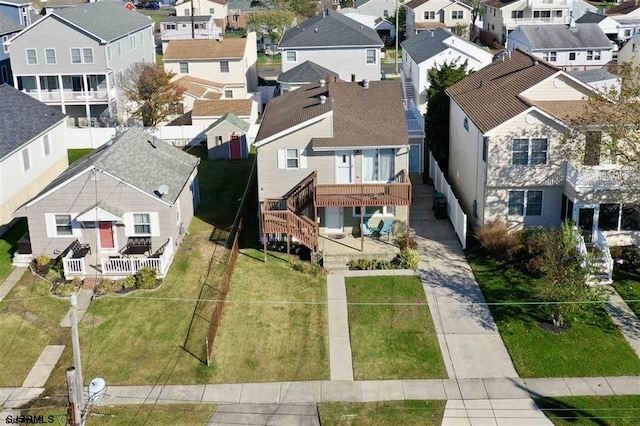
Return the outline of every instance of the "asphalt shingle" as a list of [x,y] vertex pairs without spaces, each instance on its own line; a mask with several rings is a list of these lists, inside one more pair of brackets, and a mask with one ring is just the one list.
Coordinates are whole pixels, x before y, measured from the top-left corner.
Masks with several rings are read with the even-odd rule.
[[532,50],[543,49],[570,49],[603,48],[608,49],[612,48],[611,42],[597,24],[591,23],[585,23],[583,24],[576,24],[573,28],[566,25],[522,25],[517,28],[527,37],[530,46]]
[[446,29],[437,28],[433,30],[421,32],[402,42],[401,45],[404,51],[406,51],[416,63],[421,63],[428,59],[445,50],[449,47],[442,42],[454,35]]
[[278,82],[291,83],[308,83],[313,81],[317,81],[321,79],[337,78],[340,75],[311,61],[306,61],[279,75],[277,79]]
[[586,12],[585,14],[576,20],[576,23],[582,24],[585,23],[596,23],[596,24],[607,18],[607,17],[608,16],[597,13],[591,12]]
[[4,35],[19,31],[24,27],[18,22],[10,18],[4,14],[0,12],[0,35]]

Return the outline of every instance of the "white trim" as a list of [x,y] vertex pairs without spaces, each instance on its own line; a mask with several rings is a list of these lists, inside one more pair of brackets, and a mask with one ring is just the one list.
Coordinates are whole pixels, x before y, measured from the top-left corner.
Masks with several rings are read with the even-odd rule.
[[[395,217],[396,212],[390,213],[388,212],[388,208],[391,208],[395,210],[396,206],[388,206],[384,205],[386,206],[365,206],[365,213],[363,217],[366,219],[368,218],[385,217]],[[374,207],[382,207],[383,213],[379,214],[375,214],[369,215],[366,214],[366,209],[368,208],[372,208]],[[359,207],[352,207],[352,217],[355,218],[359,218],[361,214],[357,213],[356,214],[356,209],[361,208]]]
[[[70,58],[71,62],[70,63],[74,65],[85,64],[95,64],[95,59],[94,52],[92,47],[70,47]],[[73,62],[73,55],[72,50],[76,49],[80,51],[80,61],[79,63],[75,62]],[[92,62],[85,62],[84,51],[86,49],[92,50],[91,51]]]
[[[297,148],[286,148],[284,149],[285,155],[285,170],[297,170],[301,169],[300,159],[301,155],[301,150]],[[289,151],[295,151],[296,155],[297,167],[289,167],[288,162],[289,159],[293,159],[288,156]]]
[[[26,65],[29,66],[38,65],[38,58],[37,49],[33,48],[25,48],[25,53]],[[33,64],[29,63],[29,57],[28,52],[30,51],[34,51],[35,53],[35,60],[36,60],[35,64]]]
[[78,215],[76,218],[77,221],[84,222],[108,221],[111,222],[122,221],[122,218],[107,211],[96,205],[94,208],[88,210],[83,213]]
[[407,143],[408,144],[398,145],[372,146],[351,146],[329,147],[312,147],[314,151],[322,152],[326,151],[347,150],[356,150],[379,149],[396,149],[409,148],[413,144]]
[[[338,184],[345,183],[355,183],[355,156],[353,150],[336,150],[334,153],[334,164],[335,162],[334,170],[335,174],[334,178],[334,182]],[[349,175],[350,182],[338,182],[338,170],[340,162],[339,161],[339,157],[346,154],[340,154],[340,153],[348,152],[349,157],[350,169],[350,177]]]
[[[45,65],[57,65],[57,52],[55,48],[44,48],[44,55]],[[47,59],[47,50],[52,50],[54,53],[54,61],[53,63],[49,63]]]
[[72,182],[76,179],[91,171],[95,169],[95,166],[91,166],[84,171],[74,176],[63,182],[46,192],[34,198],[25,205],[26,208],[30,207],[42,199],[46,197]]
[[[154,227],[153,223],[154,221],[154,217],[153,212],[147,211],[136,211],[134,212],[128,212],[130,219],[130,223],[129,232],[126,236],[139,237],[152,237],[154,233]],[[136,233],[135,228],[136,223],[135,222],[135,215],[149,215],[149,220],[148,224],[149,228],[149,233]],[[147,225],[147,223],[143,223],[142,225]]]
[[[312,118],[308,120],[291,127],[254,143],[254,147],[259,147],[279,138],[296,131],[306,127],[310,125],[320,121],[327,117],[331,116],[333,113],[333,111],[328,111],[328,112]],[[329,150],[335,150],[335,147]]]
[[[369,48],[367,49],[365,49],[365,66],[373,66],[378,65],[379,61],[379,57],[378,53],[379,49]],[[374,56],[375,54],[374,61],[375,62],[369,63],[368,60],[368,56],[367,58],[368,51],[374,51]]]
[[[524,189],[515,188],[507,189],[507,198],[506,202],[507,206],[507,212],[506,216],[511,218],[520,217],[524,218],[527,217],[542,217],[544,214],[544,207],[545,189],[530,188]],[[527,198],[528,192],[533,192],[531,191],[542,192],[541,202],[541,206],[540,215],[527,215]],[[509,212],[509,204],[510,192],[524,192],[523,205],[523,215],[511,214]]]
[[[284,60],[285,63],[298,63],[298,58],[297,51],[295,50],[287,50],[289,51],[285,51],[285,55]],[[293,53],[295,55],[295,59],[294,60],[290,60],[288,59],[288,55],[289,53]]]
[[[510,166],[529,166],[533,167],[540,166],[545,166],[549,164],[549,154],[550,138],[547,134],[543,136],[530,137],[528,136],[512,136],[510,143]],[[547,148],[545,152],[545,162],[542,164],[531,164],[532,150],[532,145],[531,141],[535,139],[539,139],[546,140],[547,144]],[[514,141],[515,139],[524,140],[526,139],[528,141],[527,148],[527,164],[517,164],[513,162],[513,153]]]

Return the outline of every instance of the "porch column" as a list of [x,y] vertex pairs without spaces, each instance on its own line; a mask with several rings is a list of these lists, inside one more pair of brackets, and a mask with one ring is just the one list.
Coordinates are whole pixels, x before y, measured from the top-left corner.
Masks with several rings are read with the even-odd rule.
[[112,125],[114,120],[113,115],[113,106],[111,100],[111,87],[109,79],[109,75],[108,72],[105,76],[107,95],[106,97],[107,99],[109,116],[110,122],[109,124]]
[[17,89],[18,89],[18,79],[17,75],[13,74],[12,78],[13,78],[14,87]]
[[36,81],[36,85],[38,96],[38,100],[41,101],[42,101],[42,95],[41,90],[40,77],[37,75],[34,77]]
[[61,109],[63,114],[66,114],[66,109],[64,96],[64,92],[62,75],[60,74],[57,76],[60,95]]
[[361,205],[360,208],[360,224],[361,244],[361,252],[363,252],[364,246],[364,232],[363,228],[364,218],[364,206]]

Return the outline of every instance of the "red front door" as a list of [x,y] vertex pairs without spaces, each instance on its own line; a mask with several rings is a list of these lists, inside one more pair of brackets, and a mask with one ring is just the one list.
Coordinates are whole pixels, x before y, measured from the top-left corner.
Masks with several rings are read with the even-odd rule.
[[242,157],[242,150],[240,136],[236,135],[231,135],[230,144],[230,157],[232,160],[241,159]]
[[112,222],[104,222],[100,221],[99,224],[100,248],[115,248],[114,236],[113,235]]

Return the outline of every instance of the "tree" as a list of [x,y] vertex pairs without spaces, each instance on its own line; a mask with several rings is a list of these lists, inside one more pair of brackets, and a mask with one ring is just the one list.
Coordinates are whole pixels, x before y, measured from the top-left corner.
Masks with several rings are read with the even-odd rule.
[[263,12],[251,14],[248,19],[248,30],[258,32],[256,33],[268,36],[277,42],[279,42],[284,33],[291,25],[295,17],[293,12],[286,10],[271,10]]
[[471,15],[471,35],[475,37],[476,29],[476,23],[478,19],[483,16],[483,5],[481,0],[464,0],[464,2],[472,8]]
[[[399,41],[404,40],[406,31],[406,6],[402,5],[399,5],[398,10],[398,27]],[[396,21],[395,10],[394,15],[388,16],[390,17],[386,19],[394,25],[396,25]]]
[[425,125],[426,141],[435,158],[437,159],[442,169],[446,172],[448,168],[449,144],[449,99],[445,91],[449,87],[461,80],[467,75],[467,62],[461,64],[452,63],[445,64],[438,68],[433,68],[428,71],[429,88],[427,90],[427,112],[425,116]]
[[126,98],[132,105],[132,115],[142,120],[144,126],[149,127],[154,126],[169,116],[176,113],[182,100],[183,88],[171,82],[173,74],[152,64],[140,63],[135,63],[120,76],[119,86]]

